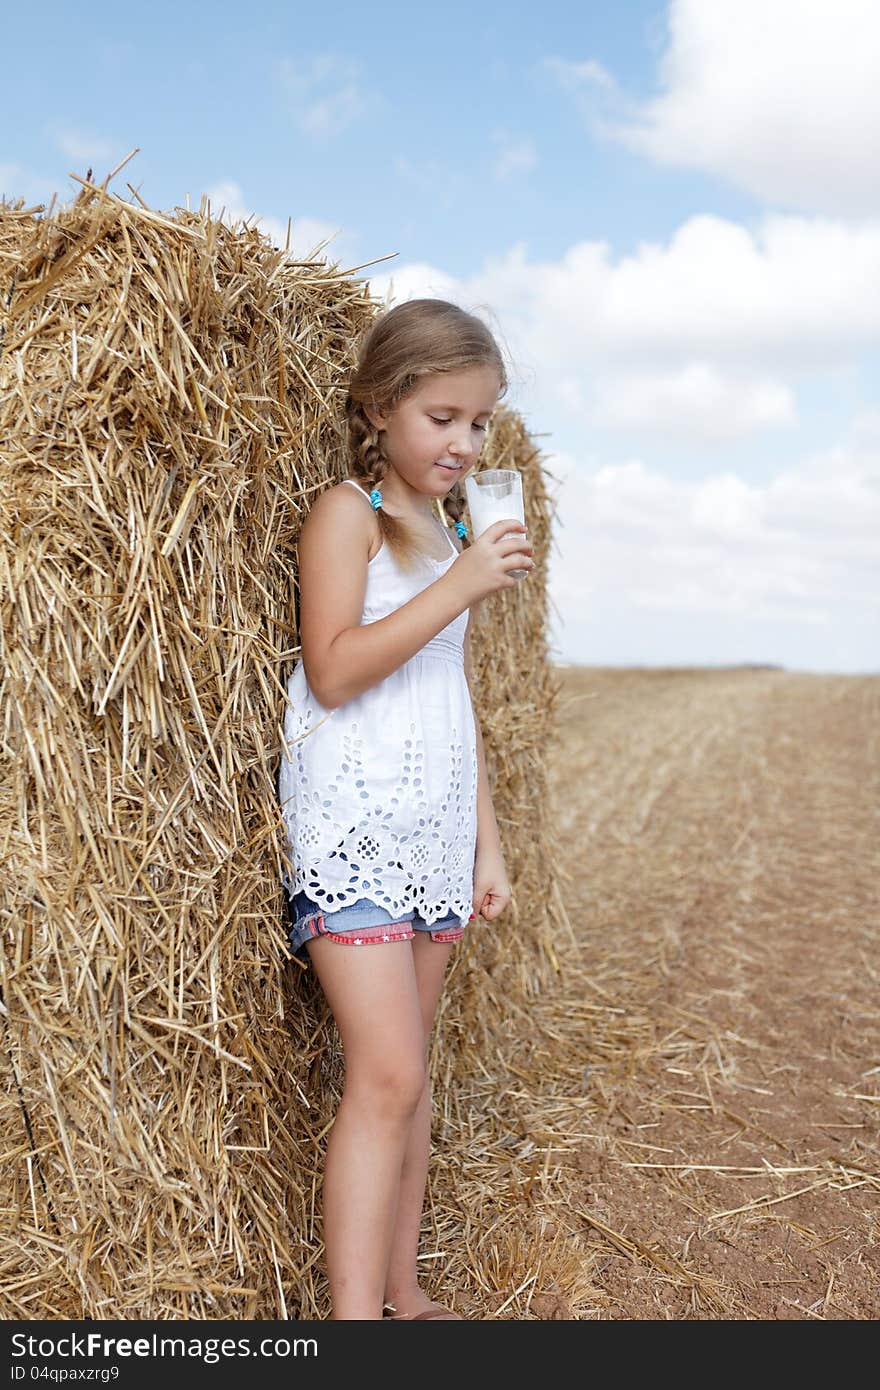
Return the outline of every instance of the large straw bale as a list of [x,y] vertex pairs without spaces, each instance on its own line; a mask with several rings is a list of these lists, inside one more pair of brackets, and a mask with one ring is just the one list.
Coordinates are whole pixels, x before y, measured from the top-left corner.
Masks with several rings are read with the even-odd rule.
[[[281,826],[275,794],[286,678],[297,652],[294,543],[312,499],[344,471],[340,404],[356,335],[378,310],[365,281],[317,256],[297,262],[247,226],[227,227],[207,207],[162,214],[85,184],[74,203],[55,212],[0,205],[0,525],[0,657],[3,1081],[4,1154],[0,1168],[2,1314],[15,1318],[320,1318],[327,1310],[317,1213],[320,1163],[342,1076],[338,1039],[313,974],[288,958],[280,881]],[[439,1027],[434,1069],[444,1108],[475,1068],[491,1070],[553,969],[552,935],[565,921],[550,869],[555,849],[543,762],[556,694],[546,655],[546,566],[552,510],[539,455],[515,413],[499,411],[484,463],[522,468],[539,568],[519,589],[484,605],[474,644],[479,705],[517,901],[502,926],[475,928],[452,969]],[[433,1224],[463,1263],[474,1237],[467,1220],[468,1181],[485,1185],[483,1139],[477,1165],[432,1177]]]

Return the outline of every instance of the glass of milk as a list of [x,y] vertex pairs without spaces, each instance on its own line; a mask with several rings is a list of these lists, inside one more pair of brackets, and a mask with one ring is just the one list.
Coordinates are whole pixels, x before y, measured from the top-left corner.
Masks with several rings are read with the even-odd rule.
[[[490,469],[470,474],[464,479],[474,541],[490,526],[499,520],[512,519],[525,523],[521,473],[512,469]],[[509,571],[510,576],[517,579],[524,577],[529,571],[518,569]],[[507,533],[520,539],[522,533]]]

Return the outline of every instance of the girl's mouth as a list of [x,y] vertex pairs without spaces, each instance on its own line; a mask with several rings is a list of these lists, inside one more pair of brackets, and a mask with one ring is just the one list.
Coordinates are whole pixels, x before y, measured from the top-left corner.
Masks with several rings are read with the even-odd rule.
[[450,464],[439,462],[436,466],[440,467],[446,471],[457,473],[461,471],[462,466],[460,465]]

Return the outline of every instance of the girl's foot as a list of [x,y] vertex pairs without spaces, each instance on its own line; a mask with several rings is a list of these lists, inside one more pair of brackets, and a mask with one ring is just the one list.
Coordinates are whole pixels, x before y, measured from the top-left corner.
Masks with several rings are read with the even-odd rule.
[[412,1320],[416,1318],[423,1320],[462,1320],[459,1314],[430,1299],[419,1287],[410,1294],[400,1294],[393,1298],[389,1297],[384,1304],[384,1317],[393,1320]]

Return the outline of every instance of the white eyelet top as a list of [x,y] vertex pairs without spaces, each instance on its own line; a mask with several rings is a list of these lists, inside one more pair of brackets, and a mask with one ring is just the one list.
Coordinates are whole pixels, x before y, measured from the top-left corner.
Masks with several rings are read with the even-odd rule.
[[[278,789],[292,874],[281,873],[288,894],[303,892],[327,914],[366,898],[396,917],[415,908],[427,924],[453,913],[465,921],[471,916],[476,835],[477,760],[474,715],[464,665],[463,643],[468,617],[466,610],[381,683],[334,710],[325,710],[310,691],[301,658],[288,679],[284,728],[285,744],[278,775]],[[361,624],[373,623],[398,609],[446,572],[459,553],[447,533],[451,554],[440,562],[425,555],[413,571],[403,571],[386,543],[370,561]]]

